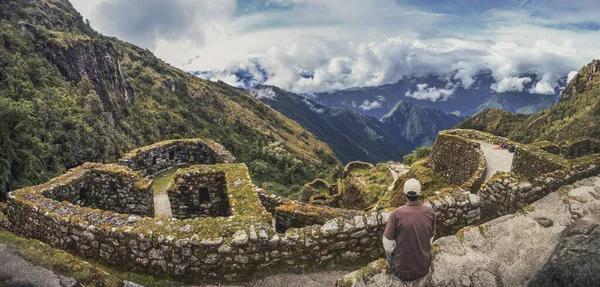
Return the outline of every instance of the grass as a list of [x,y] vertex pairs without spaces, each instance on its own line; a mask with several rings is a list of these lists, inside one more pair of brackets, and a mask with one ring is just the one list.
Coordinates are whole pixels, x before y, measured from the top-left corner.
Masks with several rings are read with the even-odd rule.
[[106,271],[105,269],[94,266],[71,254],[64,251],[55,249],[36,240],[30,240],[19,237],[3,229],[0,229],[0,244],[4,244],[15,250],[21,257],[28,261],[33,262],[56,273],[70,277],[75,279],[84,286],[123,286],[123,280]]
[[33,263],[53,271],[58,274],[64,275],[75,279],[81,284],[78,286],[103,286],[107,287],[118,286],[122,286],[124,280],[134,282],[147,287],[156,287],[181,286],[181,283],[167,279],[160,279],[149,275],[118,271],[110,267],[104,266],[100,263],[82,259],[67,252],[53,248],[37,240],[25,239],[17,236],[5,230],[0,228],[0,244],[5,244],[15,251],[26,260]]
[[363,197],[367,206],[375,204],[387,191],[389,186],[394,179],[387,168],[387,164],[378,164],[376,168],[372,169],[367,169],[355,168],[350,171],[350,177],[354,177],[355,174],[357,179],[352,182],[359,182],[357,177],[360,177],[360,182],[364,184],[361,187]]
[[176,174],[179,169],[174,169],[166,171],[165,171],[157,175],[154,179],[152,183],[152,187],[155,195],[162,193],[166,191],[170,183],[172,183],[174,179]]

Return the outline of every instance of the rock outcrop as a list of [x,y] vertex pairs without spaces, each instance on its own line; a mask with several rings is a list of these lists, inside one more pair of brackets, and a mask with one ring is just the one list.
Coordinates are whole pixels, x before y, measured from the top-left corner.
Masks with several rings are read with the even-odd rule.
[[597,220],[589,220],[581,219],[573,223],[566,231],[559,244],[556,248],[551,258],[536,275],[529,285],[530,287],[577,286],[596,286],[600,281],[600,273],[598,272],[600,268],[600,228]]
[[[504,216],[479,226],[465,227],[455,235],[443,237],[434,242],[434,258],[430,272],[426,277],[414,282],[403,282],[397,279],[391,274],[384,260],[373,262],[363,269],[347,275],[338,281],[338,286],[376,286],[380,287],[395,286],[523,286],[540,279],[532,279],[541,268],[539,275],[554,274],[554,281],[539,281],[541,285],[532,286],[563,286],[570,283],[579,286],[586,282],[595,282],[594,268],[598,270],[597,258],[592,258],[598,254],[598,229],[591,225],[576,223],[569,227],[578,218],[596,218],[600,213],[600,178],[595,177],[590,179],[585,179],[551,194],[513,214]],[[574,250],[584,251],[580,259]]]

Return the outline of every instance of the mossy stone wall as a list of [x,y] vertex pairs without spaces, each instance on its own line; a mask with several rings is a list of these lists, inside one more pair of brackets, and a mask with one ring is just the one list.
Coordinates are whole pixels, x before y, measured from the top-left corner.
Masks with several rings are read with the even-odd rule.
[[226,149],[219,144],[213,141],[204,139],[185,139],[183,140],[177,140],[165,141],[131,151],[119,160],[119,164],[129,167],[134,170],[139,171],[146,176],[151,176],[165,169],[192,164],[205,164],[228,163],[232,163],[236,160]]
[[434,170],[446,178],[450,184],[460,186],[467,184],[469,189],[474,185],[481,184],[485,175],[485,158],[480,148],[480,144],[461,137],[440,132],[431,152],[430,162]]
[[179,172],[175,175],[174,184],[170,185],[167,191],[169,198],[173,217],[179,219],[184,219],[200,217],[209,217],[230,216],[231,212],[227,196],[225,176],[225,172],[218,170],[212,170],[209,165],[198,168]]
[[521,146],[515,151],[511,171],[520,176],[532,179],[542,174],[551,172],[565,168],[564,159],[557,155],[552,154],[533,146]]
[[367,169],[367,170],[375,168],[375,167],[373,164],[365,162],[359,161],[355,161],[348,163],[344,168],[342,178],[346,178],[349,173],[352,169],[358,168],[363,169]]
[[290,228],[296,228],[320,224],[323,224],[327,221],[339,217],[349,219],[351,219],[358,215],[364,215],[367,213],[356,210],[342,209],[323,206],[308,205],[291,201],[278,207],[275,212],[276,226],[277,231],[284,232]]
[[277,195],[260,188],[255,188],[255,192],[258,194],[262,204],[266,209],[269,213],[275,214],[275,210],[280,206],[285,204],[290,201],[290,200]]
[[141,173],[135,172],[126,167],[115,165],[106,165],[95,163],[84,163],[84,164],[49,182],[50,188],[43,193],[45,196],[58,201],[66,201],[86,207],[107,210],[127,214],[132,214],[144,216],[154,216],[153,192],[150,186],[150,181],[142,177]]

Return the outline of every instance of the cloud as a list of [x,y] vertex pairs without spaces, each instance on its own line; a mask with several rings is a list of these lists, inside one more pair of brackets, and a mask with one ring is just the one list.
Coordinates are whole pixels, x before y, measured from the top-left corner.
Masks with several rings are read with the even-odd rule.
[[210,30],[218,31],[219,26],[224,22],[235,12],[236,0],[205,0],[201,1],[187,0],[102,0],[97,2],[94,8],[90,8],[91,4],[83,4],[79,7],[85,7],[90,15],[92,22],[96,24],[100,30],[147,48],[155,49],[159,41],[179,41],[183,39],[193,39],[189,42],[196,44],[202,44]]
[[376,100],[374,101],[365,100],[359,107],[362,110],[366,111],[375,109],[383,107],[382,106],[382,102]]
[[517,77],[506,77],[508,78],[503,78],[498,82],[492,84],[491,89],[497,93],[512,92],[522,92],[525,88],[525,84],[531,83],[532,79],[528,77],[519,78]]
[[[247,88],[260,84],[269,84],[300,93],[325,92],[355,87],[374,86],[397,82],[404,77],[438,75],[453,87],[423,87],[410,92],[410,96],[442,101],[451,96],[454,89],[472,87],[475,76],[482,70],[491,71],[495,82],[492,87],[496,91],[526,91],[530,93],[551,94],[559,86],[559,81],[596,57],[600,36],[598,15],[600,7],[591,0],[565,2],[560,0],[537,1],[483,1],[475,3],[471,1],[446,2],[381,0],[251,0],[73,0],[74,5],[103,33],[119,37],[152,50],[157,55],[173,65],[188,71],[200,71],[199,76]],[[374,105],[370,100],[364,107],[369,108]]]
[[575,78],[575,77],[578,73],[578,71],[571,71],[568,75],[567,79],[567,83],[570,83],[573,78]]
[[267,88],[250,89],[250,94],[255,98],[261,100],[259,99],[264,99],[275,100],[275,99],[277,95],[273,89],[269,87],[265,87]]
[[405,93],[406,97],[414,98],[420,100],[428,100],[434,102],[439,100],[444,101],[451,97],[455,91],[455,88],[446,88],[428,87],[429,84],[423,83],[421,84],[417,84],[417,88],[414,92],[410,90]]
[[323,108],[317,108],[310,102],[305,98],[303,98],[303,102],[313,111],[316,113],[320,114],[324,113],[325,109]]

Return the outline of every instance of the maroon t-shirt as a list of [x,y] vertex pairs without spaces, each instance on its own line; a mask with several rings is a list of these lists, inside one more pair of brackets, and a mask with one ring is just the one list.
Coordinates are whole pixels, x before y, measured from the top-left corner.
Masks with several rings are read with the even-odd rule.
[[435,235],[436,221],[435,211],[430,207],[417,202],[408,202],[404,206],[397,209],[392,212],[387,223],[384,235],[388,240],[395,240],[396,246],[392,255],[392,260],[396,272],[403,277],[409,279],[417,279],[423,277],[428,273],[431,263],[431,238]]

